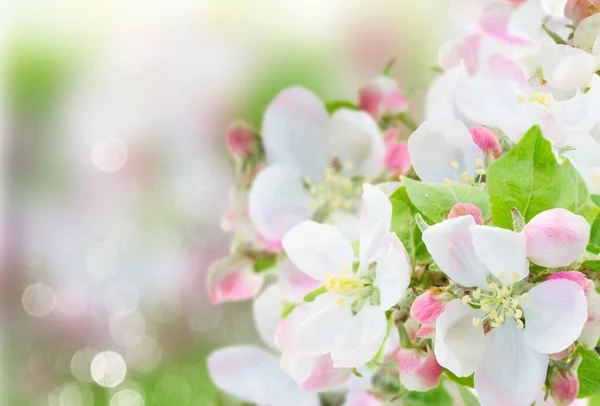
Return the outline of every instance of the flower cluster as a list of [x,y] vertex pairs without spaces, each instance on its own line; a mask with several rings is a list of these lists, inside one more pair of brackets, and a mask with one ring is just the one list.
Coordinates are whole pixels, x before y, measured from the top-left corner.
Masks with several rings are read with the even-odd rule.
[[[223,228],[233,234],[230,255],[214,263],[208,273],[208,291],[212,303],[253,299],[253,317],[265,347],[236,346],[219,349],[208,358],[209,371],[216,386],[237,398],[260,405],[382,405],[397,401],[409,404],[479,404],[487,406],[546,404],[566,405],[600,393],[600,358],[594,350],[600,338],[600,295],[596,292],[600,264],[600,136],[600,4],[591,0],[491,0],[470,3],[475,21],[464,21],[465,37],[447,42],[439,51],[439,77],[431,84],[425,106],[426,119],[418,126],[408,113],[408,100],[386,70],[358,91],[357,102],[323,102],[304,87],[285,88],[266,109],[260,131],[240,122],[228,129],[227,144],[236,161],[237,183],[232,187],[230,208],[223,219]],[[409,130],[408,142],[399,141],[399,133]]]

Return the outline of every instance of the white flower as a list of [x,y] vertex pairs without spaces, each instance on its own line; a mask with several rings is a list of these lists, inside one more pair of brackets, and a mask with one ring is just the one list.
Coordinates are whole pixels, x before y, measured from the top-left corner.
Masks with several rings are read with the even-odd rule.
[[410,281],[411,270],[406,251],[396,235],[390,232],[391,204],[385,194],[375,186],[365,184],[361,211],[359,261],[355,269],[353,247],[336,228],[310,221],[299,224],[287,233],[283,240],[283,246],[292,262],[302,271],[326,284],[327,292],[320,295],[312,302],[300,305],[282,322],[277,331],[275,341],[285,356],[308,357],[331,353],[334,367],[358,367],[371,360],[379,350],[386,336],[387,324],[385,311],[396,304],[403,296]]
[[[451,279],[461,286],[475,288],[462,298],[450,301],[436,322],[435,353],[439,364],[461,377],[475,373],[475,388],[483,405],[530,405],[544,384],[548,362],[548,354],[562,351],[578,338],[587,319],[587,303],[583,292],[577,284],[567,279],[545,281],[524,292],[519,282],[529,275],[528,257],[533,261],[545,252],[553,252],[546,260],[545,266],[561,266],[577,258],[585,249],[585,243],[589,237],[589,227],[583,218],[560,208],[541,213],[532,219],[521,234],[503,229],[477,225],[470,215],[455,218],[429,227],[423,234],[423,239],[434,260]],[[492,330],[484,335],[484,326],[489,326]]]
[[[384,169],[385,146],[376,122],[365,112],[340,109],[330,117],[321,101],[308,90],[298,87],[292,87],[281,92],[270,104],[265,114],[262,127],[263,142],[269,166],[258,174],[251,188],[249,199],[249,216],[259,233],[268,241],[280,241],[288,230],[303,221],[311,219],[316,210],[327,204],[337,224],[347,219],[334,217],[341,212],[352,213],[356,208],[360,191],[348,178],[353,175],[371,177],[378,176]],[[335,159],[340,164],[338,169],[331,167]]]

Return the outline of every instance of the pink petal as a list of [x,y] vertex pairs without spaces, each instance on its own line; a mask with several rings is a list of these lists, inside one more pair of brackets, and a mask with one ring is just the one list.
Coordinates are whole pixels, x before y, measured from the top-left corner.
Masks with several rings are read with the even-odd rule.
[[483,225],[484,221],[482,213],[480,209],[476,205],[468,203],[459,203],[452,207],[447,219],[452,219],[457,217],[469,215],[473,217],[477,225]]
[[410,169],[411,165],[410,158],[408,150],[408,146],[406,142],[393,141],[388,144],[386,153],[385,158],[385,164],[387,169],[397,174],[404,174]]
[[541,266],[554,267],[567,266],[585,252],[590,235],[590,226],[582,216],[576,215],[564,209],[556,208],[539,213],[528,223],[524,229],[527,241],[527,257],[533,262]]
[[434,325],[439,315],[443,313],[446,307],[447,301],[448,301],[445,295],[429,290],[417,297],[410,308],[410,317],[415,320],[423,324],[430,325]]
[[507,43],[512,44],[522,44],[526,43],[523,39],[510,35],[507,28],[511,16],[514,9],[510,5],[492,4],[483,10],[479,24],[482,31],[491,36]]
[[593,287],[593,283],[590,284],[590,282],[583,273],[575,271],[561,271],[563,272],[558,272],[551,275],[546,280],[561,279],[566,279],[576,283],[583,289],[586,294],[587,294],[590,287],[594,288]]
[[430,350],[425,353],[423,353],[415,349],[401,349],[396,356],[398,363],[401,383],[408,389],[414,391],[428,391],[438,386],[442,373],[442,368],[436,360],[434,353]]
[[415,337],[421,338],[425,338],[429,339],[434,337],[435,330],[435,326],[431,325],[422,325],[416,333]]
[[227,257],[217,261],[211,265],[208,274],[207,286],[209,295],[209,300],[214,304],[232,301],[241,301],[249,299],[255,296],[262,287],[264,280],[264,275],[254,272],[252,262],[244,258],[231,257]]
[[321,356],[308,358],[300,358],[290,357],[283,355],[281,359],[281,365],[282,369],[291,375],[302,389],[312,392],[316,392],[333,390],[338,388],[348,381],[352,375],[353,368],[334,368],[330,354],[326,354]]
[[232,124],[228,130],[226,137],[228,146],[232,155],[234,156],[243,157],[248,155],[252,152],[254,141],[254,137],[250,128],[242,122],[237,122]]
[[380,406],[383,404],[373,396],[367,392],[358,391],[354,391],[349,393],[346,397],[345,402],[342,406]]
[[497,159],[502,155],[502,149],[499,142],[490,130],[483,126],[480,126],[469,129],[469,131],[473,138],[473,140],[486,156],[491,156]]
[[558,371],[556,369],[549,379],[551,397],[557,405],[569,405],[575,401],[579,388],[579,381],[576,372]]

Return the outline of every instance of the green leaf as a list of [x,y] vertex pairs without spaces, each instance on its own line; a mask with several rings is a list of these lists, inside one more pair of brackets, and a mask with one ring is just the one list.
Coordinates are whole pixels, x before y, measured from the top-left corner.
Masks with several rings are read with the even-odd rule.
[[325,102],[325,107],[328,112],[330,115],[337,111],[338,110],[344,108],[354,110],[358,110],[360,109],[358,105],[357,104],[350,101],[336,100],[337,101],[333,101]]
[[527,221],[531,220],[534,216],[543,211],[554,208],[563,208],[583,216],[590,222],[594,219],[599,210],[591,202],[584,180],[567,159],[560,165],[553,152],[551,142],[544,139],[539,126],[533,126],[513,149],[504,156],[493,163],[487,170],[486,181],[489,195],[494,226],[512,229],[512,221],[511,208],[517,208]]
[[409,198],[405,187],[401,186],[389,197],[392,204],[392,222],[391,229],[398,237],[405,247],[411,260],[411,264],[422,263],[427,263],[432,260],[422,240],[422,234],[416,222],[415,217],[418,211]]
[[600,247],[600,215],[598,215],[594,220],[591,227],[590,238],[589,243],[595,246],[596,247]]
[[447,377],[451,380],[458,384],[460,386],[466,386],[470,388],[474,388],[474,376],[473,374],[467,377],[458,377],[455,375],[450,371],[444,368],[444,372]]
[[444,387],[441,381],[437,388],[431,390],[426,392],[410,391],[402,398],[402,405],[409,406],[427,406],[431,405],[442,406],[454,406],[454,401],[453,399]]
[[591,194],[593,195],[590,195],[592,202],[598,207],[600,207],[600,195],[595,194]]
[[311,302],[315,300],[318,296],[326,292],[327,292],[327,290],[326,286],[323,286],[310,292],[305,295],[303,299],[304,302]]
[[583,357],[577,371],[580,386],[577,398],[584,398],[600,394],[600,358],[594,350],[585,350],[584,348],[580,347],[577,352]]
[[254,272],[259,273],[270,269],[276,265],[277,263],[277,259],[278,259],[276,255],[265,255],[258,258],[257,259],[254,263],[253,268]]
[[439,222],[443,220],[446,213],[449,213],[453,206],[458,203],[470,203],[478,206],[481,210],[484,218],[490,217],[490,206],[488,196],[485,190],[463,184],[442,184],[422,182],[403,177],[402,182],[406,189],[408,196],[414,205],[421,213],[434,222]]
[[599,272],[600,270],[600,260],[585,260],[581,265],[582,270],[587,270],[595,272]]
[[464,406],[481,406],[481,405],[477,398],[470,390],[463,386],[459,385],[457,385],[459,393],[463,401]]

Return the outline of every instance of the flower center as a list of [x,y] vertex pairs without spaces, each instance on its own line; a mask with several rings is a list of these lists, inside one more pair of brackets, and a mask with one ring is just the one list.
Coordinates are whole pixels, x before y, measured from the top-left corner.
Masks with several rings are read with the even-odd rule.
[[[356,179],[343,176],[339,168],[330,167],[325,169],[323,179],[320,183],[314,184],[307,178],[303,179],[305,186],[314,199],[310,207],[314,212],[319,213],[323,220],[327,218],[332,213],[338,211],[352,213],[357,212],[359,199],[358,198],[362,192],[362,183],[366,180],[354,181]],[[343,168],[348,169],[351,167],[350,163],[346,163]]]
[[467,183],[472,186],[475,186],[482,183],[483,176],[486,174],[485,163],[479,158],[475,160],[475,176],[471,176],[468,171],[461,171],[459,162],[452,161],[448,162],[448,166],[456,172],[454,176],[454,180],[448,178],[444,178],[443,181],[445,183],[461,183],[459,179]]
[[338,295],[337,304],[341,306],[349,302],[355,315],[365,304],[380,305],[380,292],[373,284],[373,280],[369,275],[361,276],[349,271],[347,267],[341,267],[338,274],[328,274],[326,277],[326,290]]
[[462,303],[478,307],[486,314],[483,319],[477,318],[473,318],[473,325],[477,326],[483,323],[489,322],[490,326],[494,328],[501,327],[507,318],[512,317],[516,322],[518,328],[523,328],[524,324],[523,313],[520,307],[520,303],[522,303],[529,299],[529,295],[525,293],[518,298],[513,296],[512,287],[500,287],[494,282],[489,284],[490,290],[485,292],[478,288],[469,295],[466,295],[461,298]]
[[517,95],[517,101],[520,103],[524,103],[527,99],[528,103],[537,102],[548,109],[551,108],[552,102],[552,97],[549,93],[535,92],[531,94],[527,98],[522,94]]

